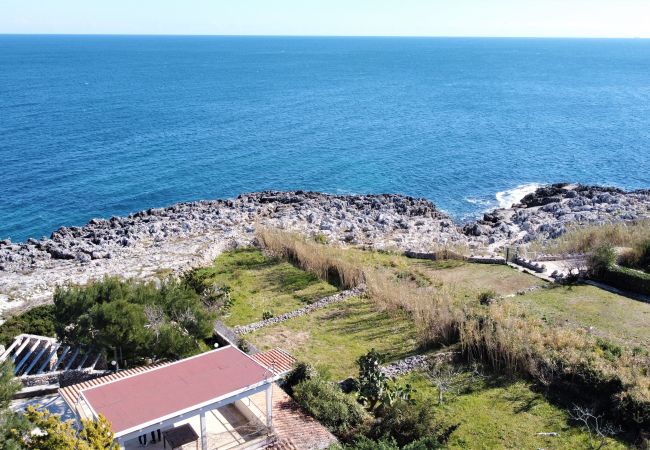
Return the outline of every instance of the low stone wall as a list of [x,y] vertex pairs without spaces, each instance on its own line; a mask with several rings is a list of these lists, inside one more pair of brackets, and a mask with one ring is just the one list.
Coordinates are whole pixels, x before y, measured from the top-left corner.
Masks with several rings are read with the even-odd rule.
[[515,256],[512,261],[513,263],[538,273],[543,273],[546,269],[545,265],[523,258],[519,256]]
[[392,378],[404,375],[413,371],[425,369],[429,366],[432,361],[440,359],[450,358],[454,355],[458,354],[460,352],[442,352],[429,355],[414,355],[386,365],[381,368],[382,372],[387,376]]
[[487,264],[504,265],[507,263],[505,258],[501,257],[493,257],[475,256],[471,256],[467,258],[468,262],[480,264]]
[[233,332],[239,336],[250,333],[261,328],[265,327],[288,320],[292,318],[299,317],[318,309],[322,308],[331,304],[343,301],[351,297],[360,295],[365,291],[365,287],[358,287],[353,289],[342,291],[330,296],[322,298],[302,308],[268,319],[246,325],[234,327]]
[[404,255],[410,258],[432,260],[432,261],[443,260],[457,260],[481,264],[497,264],[506,265],[506,259],[498,256],[467,256],[447,250],[436,252],[420,252],[408,251],[404,252]]

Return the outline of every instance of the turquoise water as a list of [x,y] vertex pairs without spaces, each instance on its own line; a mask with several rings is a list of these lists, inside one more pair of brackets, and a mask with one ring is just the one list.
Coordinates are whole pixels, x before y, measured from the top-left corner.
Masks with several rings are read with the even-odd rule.
[[638,188],[650,187],[650,40],[439,39],[403,38],[166,37],[0,36],[0,237],[16,240],[47,235],[61,225],[81,225],[92,217],[116,215],[181,201],[234,196],[241,192],[268,189],[307,189],[338,193],[395,192],[426,197],[461,220],[516,197],[518,186],[566,180]]

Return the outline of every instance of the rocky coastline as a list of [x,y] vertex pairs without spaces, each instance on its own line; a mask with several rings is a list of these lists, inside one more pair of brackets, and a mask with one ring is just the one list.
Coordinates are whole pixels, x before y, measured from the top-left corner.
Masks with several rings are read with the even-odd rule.
[[569,225],[643,220],[650,217],[650,189],[628,192],[615,188],[569,184],[543,186],[510,208],[489,211],[481,219],[460,225],[428,200],[393,194],[373,195],[333,195],[311,192],[262,192],[243,194],[234,199],[182,203],[107,219],[93,219],[82,227],[63,227],[53,232],[50,238],[14,243],[8,240],[0,240],[0,315],[50,301],[55,287],[67,283],[83,283],[109,275],[127,277],[148,278],[167,273],[178,273],[193,267],[207,264],[226,249],[254,243],[256,228],[271,227],[312,235],[321,234],[334,244],[400,251],[425,252],[444,246],[463,246],[478,254],[495,254],[505,245],[524,244],[532,240],[554,238],[564,233]]

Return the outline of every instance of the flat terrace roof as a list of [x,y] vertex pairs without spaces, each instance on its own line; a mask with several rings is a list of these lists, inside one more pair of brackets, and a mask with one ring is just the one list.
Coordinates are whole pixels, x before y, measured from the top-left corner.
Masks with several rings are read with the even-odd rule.
[[96,387],[91,387],[80,392],[81,396],[96,415],[102,414],[111,422],[113,432],[118,436],[161,421],[168,419],[241,393],[258,386],[271,382],[275,374],[258,362],[235,347],[229,346],[109,382]]

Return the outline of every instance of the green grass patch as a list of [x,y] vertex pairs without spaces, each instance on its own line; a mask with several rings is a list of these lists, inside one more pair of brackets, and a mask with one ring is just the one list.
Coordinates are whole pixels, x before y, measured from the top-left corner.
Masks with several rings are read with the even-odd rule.
[[401,359],[416,352],[416,335],[413,324],[403,316],[377,311],[370,300],[355,297],[300,317],[259,330],[245,337],[262,350],[278,347],[285,349],[300,361],[306,361],[323,370],[335,380],[357,375],[358,371],[356,360],[362,355],[374,348],[391,360]]
[[552,326],[565,326],[587,328],[589,332],[622,345],[650,347],[650,304],[638,301],[603,290],[593,286],[582,285],[578,286],[558,286],[537,290],[511,299],[523,304],[532,312],[536,312],[547,322]]
[[455,287],[461,295],[476,298],[479,292],[491,290],[500,295],[506,295],[535,286],[545,285],[545,282],[529,274],[525,274],[505,265],[480,264],[455,261],[426,261],[416,260],[413,264],[435,281]]
[[[589,448],[589,437],[582,429],[569,423],[567,413],[550,403],[542,395],[531,391],[529,382],[521,381],[510,381],[504,378],[487,376],[485,377],[471,377],[469,381],[463,379],[461,390],[447,396],[445,402],[437,407],[437,417],[445,427],[458,424],[458,428],[452,433],[448,442],[448,448],[477,449],[499,448],[530,449],[540,448],[551,449],[566,449]],[[416,390],[414,397],[417,401],[438,404],[438,390],[424,373],[415,372],[401,378],[400,382],[411,384]],[[622,449],[627,447],[611,439],[607,449]],[[546,432],[558,432],[558,436],[553,437],[537,435]],[[467,378],[467,373],[458,376]]]
[[262,320],[262,316],[265,311],[271,312],[276,316],[302,307],[320,298],[338,292],[335,287],[319,279],[314,275],[299,269],[288,263],[267,257],[258,249],[246,248],[222,253],[211,266],[197,270],[205,277],[204,284],[213,283],[225,285],[231,288],[231,297],[234,302],[228,313],[222,320],[229,326],[243,325]]

